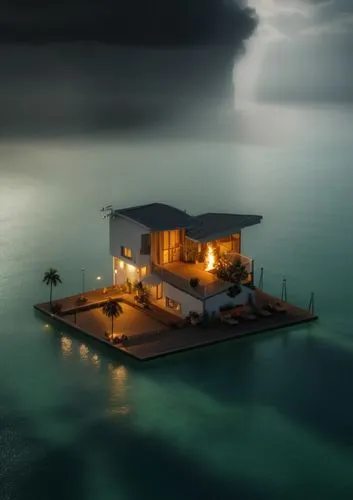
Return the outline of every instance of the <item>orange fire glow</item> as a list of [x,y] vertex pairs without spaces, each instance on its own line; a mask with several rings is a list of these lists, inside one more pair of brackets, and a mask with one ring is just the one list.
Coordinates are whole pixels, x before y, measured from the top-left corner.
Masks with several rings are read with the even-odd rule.
[[205,259],[206,266],[205,269],[206,271],[210,271],[214,269],[215,268],[216,260],[215,251],[212,245],[208,243],[207,247],[207,251]]

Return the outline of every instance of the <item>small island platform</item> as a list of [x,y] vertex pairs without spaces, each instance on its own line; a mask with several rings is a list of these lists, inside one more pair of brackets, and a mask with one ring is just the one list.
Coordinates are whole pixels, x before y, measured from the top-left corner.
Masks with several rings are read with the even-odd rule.
[[[62,308],[59,313],[52,313],[49,302],[34,305],[34,308],[53,320],[95,339],[140,361],[150,360],[158,357],[247,336],[298,325],[316,320],[316,315],[286,302],[281,302],[283,312],[274,312],[268,317],[257,316],[255,320],[242,318],[235,324],[231,325],[219,320],[205,324],[192,325],[188,321],[181,319],[165,310],[152,305],[150,309],[145,309],[135,304],[133,296],[127,293],[122,293],[113,288],[109,288],[104,294],[102,289],[85,293],[86,302],[79,304],[80,294],[59,299]],[[111,320],[103,315],[101,307],[110,298],[122,300],[123,313],[120,317],[114,320],[114,335],[125,335],[129,339],[123,344],[112,344],[106,337],[105,332],[111,332]],[[278,298],[271,296],[256,288],[255,292],[256,304],[266,304],[280,302]]]

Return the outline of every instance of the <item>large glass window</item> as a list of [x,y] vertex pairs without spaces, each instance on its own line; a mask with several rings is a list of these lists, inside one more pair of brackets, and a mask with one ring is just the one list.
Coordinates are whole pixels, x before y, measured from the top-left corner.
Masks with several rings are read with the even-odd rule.
[[140,268],[140,278],[141,280],[146,277],[147,273],[147,266],[144,266]]
[[180,230],[174,230],[172,231],[163,231],[163,254],[162,258],[163,260],[163,264],[174,262],[180,260]]

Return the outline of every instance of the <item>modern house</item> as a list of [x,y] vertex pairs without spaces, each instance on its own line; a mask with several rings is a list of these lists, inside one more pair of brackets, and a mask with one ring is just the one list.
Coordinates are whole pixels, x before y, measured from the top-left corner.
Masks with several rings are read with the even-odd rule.
[[[183,211],[168,205],[158,203],[116,210],[110,208],[109,218],[110,228],[110,253],[113,258],[113,285],[140,282],[150,290],[150,300],[157,305],[180,317],[187,317],[191,311],[200,314],[218,315],[221,307],[231,302],[235,305],[246,303],[252,290],[254,275],[253,260],[241,254],[241,233],[244,228],[261,222],[263,216],[255,215],[240,215],[224,213],[207,213],[196,216],[192,216]],[[230,289],[234,288],[234,282],[220,278],[217,268],[221,259],[238,264],[244,271],[235,295],[230,293]]]

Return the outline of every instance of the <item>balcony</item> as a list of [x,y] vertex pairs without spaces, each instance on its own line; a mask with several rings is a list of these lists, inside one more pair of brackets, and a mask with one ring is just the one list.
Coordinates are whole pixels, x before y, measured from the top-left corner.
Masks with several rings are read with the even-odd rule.
[[[221,280],[211,271],[205,271],[205,263],[195,263],[173,262],[173,263],[162,265],[153,264],[152,268],[153,272],[159,276],[162,280],[191,295],[199,299],[204,299],[211,296],[228,290],[233,284],[227,281]],[[252,277],[253,261],[247,257],[239,254],[227,252],[227,257],[235,261],[240,261],[245,267],[249,274],[248,280],[242,284],[246,284],[252,281]],[[198,278],[199,283],[195,288],[190,285],[190,278]]]
[[[204,270],[204,264],[193,264],[178,262],[167,264],[162,266],[154,264],[152,267],[153,272],[159,276],[162,280],[191,295],[199,299],[203,299],[207,297],[227,290],[232,284],[221,280],[220,280],[214,275]],[[190,278],[199,278],[199,285],[193,288],[190,284]]]

